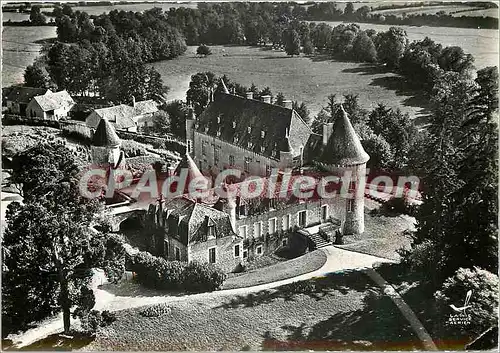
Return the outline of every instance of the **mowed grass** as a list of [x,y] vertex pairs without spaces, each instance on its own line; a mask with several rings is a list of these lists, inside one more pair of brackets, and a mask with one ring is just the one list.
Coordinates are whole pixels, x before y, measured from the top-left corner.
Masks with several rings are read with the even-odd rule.
[[257,285],[269,283],[294,277],[317,270],[324,265],[327,259],[325,253],[321,250],[316,250],[299,257],[274,264],[269,266],[256,269],[245,273],[237,274],[231,274],[224,284],[222,289],[229,289],[254,286]]
[[171,312],[161,316],[148,318],[140,315],[144,307],[117,312],[117,321],[98,332],[96,340],[84,349],[89,350],[210,350],[322,350],[413,350],[422,348],[409,325],[389,298],[382,293],[362,272],[348,272],[341,274],[331,274],[324,278],[241,296],[201,298],[168,304]]
[[254,82],[260,89],[269,86],[274,93],[282,92],[286,98],[306,103],[313,115],[317,114],[322,106],[326,105],[326,96],[335,93],[340,101],[343,94],[358,94],[360,104],[365,108],[370,109],[376,107],[378,103],[383,103],[390,107],[399,108],[413,115],[423,114],[426,102],[418,99],[418,92],[408,90],[401,77],[393,73],[381,71],[377,66],[358,63],[335,61],[326,57],[288,57],[284,51],[277,51],[266,48],[239,46],[211,46],[213,54],[207,57],[196,57],[196,47],[191,46],[184,55],[175,59],[152,64],[161,74],[164,81],[171,89],[169,99],[184,99],[188,89],[191,75],[200,72],[210,71],[218,75],[226,74],[231,80],[249,87]]
[[2,28],[2,46],[3,52],[2,65],[2,82],[3,86],[9,86],[13,84],[18,84],[24,82],[23,74],[26,67],[33,63],[34,59],[38,56],[42,46],[35,42],[56,37],[56,27],[52,26],[16,27],[7,26]]
[[365,231],[362,235],[348,236],[344,237],[345,244],[338,247],[345,249],[382,257],[398,261],[400,258],[396,251],[402,248],[408,248],[412,242],[411,238],[405,231],[415,229],[415,218],[405,215],[385,215],[381,214],[373,215],[365,210]]

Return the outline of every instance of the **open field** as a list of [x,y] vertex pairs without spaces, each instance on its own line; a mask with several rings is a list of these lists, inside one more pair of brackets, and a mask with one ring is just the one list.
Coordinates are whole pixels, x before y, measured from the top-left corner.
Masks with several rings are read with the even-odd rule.
[[[437,27],[397,26],[402,28],[406,31],[410,41],[417,40],[421,40],[428,37],[444,46],[459,46],[463,48],[465,52],[473,55],[475,59],[475,67],[479,69],[489,66],[494,66],[498,65],[499,48],[499,31],[494,29],[451,28],[449,27]],[[378,31],[376,32],[387,31],[392,25],[386,25],[363,23],[357,23],[362,30],[371,29]],[[342,23],[338,21],[325,22],[332,26],[336,26]],[[319,20],[314,22],[320,23]]]
[[34,59],[38,56],[42,46],[35,42],[56,37],[56,27],[49,26],[23,27],[13,27],[7,26],[2,28],[2,47],[3,51],[2,82],[3,86],[7,86],[24,82],[23,75],[24,71],[27,66],[33,63]]
[[479,7],[469,6],[458,3],[453,5],[431,6],[409,7],[393,9],[376,10],[375,9],[369,13],[373,14],[390,15],[402,16],[403,14],[410,15],[435,14],[438,12],[443,11],[447,14],[457,11],[470,10],[479,9]]
[[473,17],[476,16],[490,17],[499,18],[499,9],[497,8],[491,8],[489,9],[483,9],[473,10],[462,12],[452,14],[454,17],[469,16]]
[[168,304],[170,311],[158,317],[144,317],[140,313],[145,307],[117,312],[117,321],[98,332],[96,340],[84,349],[89,350],[287,350],[350,350],[393,350],[397,349],[408,350],[421,349],[420,343],[399,311],[389,298],[361,272],[347,271],[297,285],[287,285],[274,290],[266,290],[246,295],[212,298],[200,298]]
[[205,58],[201,58],[195,55],[196,47],[189,47],[184,55],[175,59],[152,64],[162,75],[163,81],[171,88],[169,99],[185,99],[185,94],[189,87],[190,76],[198,72],[211,71],[218,75],[226,74],[232,80],[248,86],[254,83],[260,88],[269,86],[274,93],[281,92],[289,99],[303,101],[311,111],[311,115],[315,115],[326,102],[326,96],[336,93],[338,98],[347,93],[359,94],[360,104],[366,108],[373,108],[380,102],[395,108],[399,107],[412,115],[424,114],[423,103],[414,95],[417,93],[405,89],[402,79],[396,74],[384,72],[372,65],[336,61],[320,57],[309,58],[304,56],[291,58],[281,51],[275,51],[268,48],[225,46],[215,46],[211,48],[214,54]]

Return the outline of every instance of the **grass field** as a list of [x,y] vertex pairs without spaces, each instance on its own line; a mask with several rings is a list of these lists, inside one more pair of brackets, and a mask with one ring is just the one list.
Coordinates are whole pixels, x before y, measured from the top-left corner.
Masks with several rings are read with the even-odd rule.
[[314,116],[326,102],[326,97],[331,94],[336,94],[338,98],[347,93],[359,94],[360,104],[366,108],[373,108],[380,102],[394,108],[399,107],[404,111],[414,115],[423,114],[425,103],[419,100],[416,92],[407,90],[400,77],[392,73],[382,72],[374,66],[364,64],[334,61],[328,58],[288,57],[284,52],[271,50],[267,48],[224,46],[214,46],[212,49],[213,55],[203,58],[197,57],[195,53],[196,47],[189,47],[185,55],[172,60],[152,64],[162,75],[163,80],[171,88],[169,99],[185,99],[185,94],[189,86],[190,76],[198,72],[211,71],[218,75],[226,74],[232,80],[248,86],[254,83],[261,88],[269,86],[274,93],[281,92],[289,99],[303,101]]
[[390,299],[386,296],[361,272],[346,272],[342,274],[335,274],[300,285],[287,285],[274,290],[267,290],[247,295],[183,301],[170,304],[170,312],[159,317],[144,317],[139,314],[145,307],[117,312],[117,321],[99,332],[95,341],[83,349],[88,350],[242,350],[406,350],[421,349],[420,343],[405,320]]
[[2,86],[8,86],[17,83],[21,83],[24,81],[23,76],[24,71],[27,66],[33,63],[34,59],[39,55],[41,45],[35,42],[42,40],[56,37],[56,27],[49,26],[33,27],[13,27],[7,26],[2,28],[2,47],[3,53],[2,64]]
[[231,275],[225,282],[222,289],[228,289],[246,287],[269,283],[279,280],[283,280],[314,271],[318,269],[325,264],[327,258],[325,254],[322,250],[317,250],[294,259],[276,263],[276,264],[260,268],[244,273]]
[[459,4],[436,6],[430,6],[410,7],[393,9],[375,10],[371,11],[371,14],[391,15],[402,16],[403,14],[410,15],[435,14],[438,12],[443,11],[448,14],[457,11],[478,9],[479,7],[465,5],[458,3]]
[[462,12],[451,14],[455,17],[468,16],[477,16],[490,17],[499,18],[499,12],[498,8],[492,8],[488,9],[483,9],[473,10]]

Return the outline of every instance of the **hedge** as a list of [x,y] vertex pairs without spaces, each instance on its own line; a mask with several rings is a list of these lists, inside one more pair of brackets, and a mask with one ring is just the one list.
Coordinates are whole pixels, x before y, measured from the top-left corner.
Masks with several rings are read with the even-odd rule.
[[221,287],[226,278],[226,274],[221,270],[212,264],[195,262],[188,263],[177,261],[168,261],[163,258],[154,256],[147,252],[141,251],[134,255],[130,260],[130,268],[136,275],[137,281],[146,287],[164,290],[180,290],[190,292],[200,292],[217,290]]

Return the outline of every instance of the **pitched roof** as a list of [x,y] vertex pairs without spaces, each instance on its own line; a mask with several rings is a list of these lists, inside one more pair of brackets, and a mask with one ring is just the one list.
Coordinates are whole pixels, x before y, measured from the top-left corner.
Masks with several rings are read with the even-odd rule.
[[120,140],[115,131],[115,130],[108,120],[102,117],[93,136],[92,145],[96,146],[107,147],[114,147],[120,145]]
[[295,155],[300,155],[300,147],[304,147],[311,133],[311,129],[294,110],[275,105],[222,92],[217,92],[215,99],[199,117],[197,121],[197,130],[243,148],[268,157],[278,159],[282,141],[288,132],[290,143]]
[[51,92],[44,95],[40,95],[33,98],[38,104],[43,111],[48,111],[56,109],[64,106],[73,105],[75,102],[66,90],[53,93]]
[[46,94],[48,92],[52,93],[50,90],[42,88],[26,87],[13,87],[9,94],[7,96],[7,101],[13,101],[19,103],[29,103],[34,97]]
[[97,109],[94,111],[100,118],[104,118],[114,125],[116,129],[125,129],[130,128],[135,126],[135,123],[132,118],[135,114],[134,108],[124,104],[120,104],[120,105],[104,108]]
[[158,108],[156,104],[153,100],[146,100],[144,101],[140,101],[135,103],[134,110],[134,114],[135,116],[154,113],[158,111]]
[[337,165],[352,165],[366,163],[370,158],[362,146],[361,142],[350,121],[347,114],[342,106],[338,111],[338,115],[333,126],[333,131],[324,149],[322,156],[322,160],[326,163]]
[[229,215],[204,204],[195,202],[184,197],[178,197],[166,202],[163,209],[168,216],[167,223],[169,235],[176,237],[185,245],[191,242],[207,241],[208,226],[215,226],[215,238],[221,238],[227,236],[235,236],[231,226]]

